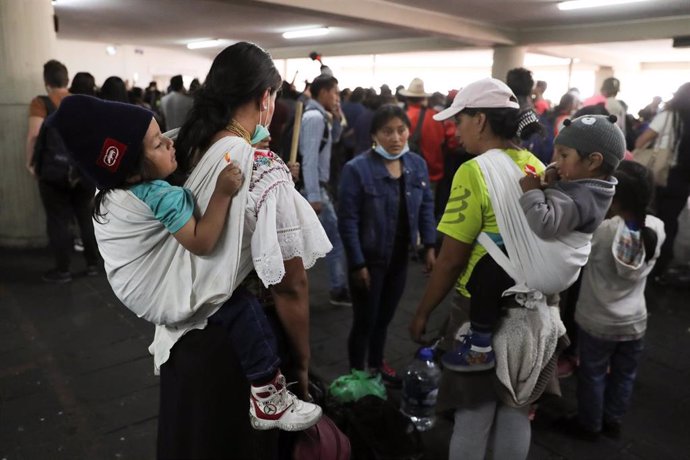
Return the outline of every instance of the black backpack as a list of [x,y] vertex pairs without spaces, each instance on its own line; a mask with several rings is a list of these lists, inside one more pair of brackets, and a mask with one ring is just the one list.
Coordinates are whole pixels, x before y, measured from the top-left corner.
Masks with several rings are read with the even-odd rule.
[[[278,153],[285,163],[287,164],[289,160],[292,143],[295,120],[294,113],[284,126],[282,132],[281,140]],[[319,155],[329,140],[329,126],[328,121],[324,116],[324,128],[321,140],[319,146]],[[296,186],[299,190],[303,184],[303,179],[302,168],[300,168],[300,176]],[[302,156],[298,144],[297,158],[297,162],[302,163]],[[302,118],[309,110],[318,110],[315,108],[307,108],[303,113]]]
[[351,441],[352,459],[381,460],[419,460],[423,458],[425,450],[421,435],[413,423],[391,402],[372,395],[367,395],[356,401],[345,406],[346,425],[344,431]]
[[422,129],[424,122],[427,108],[423,106],[420,110],[418,121],[414,131],[408,139],[408,144],[410,151],[418,154],[424,157],[421,147],[421,139]]
[[[74,185],[80,178],[78,172],[72,165],[70,158],[70,154],[57,130],[51,126],[47,126],[44,120],[35,143],[33,155],[33,162],[36,174],[38,178],[47,182],[62,184],[68,183]],[[56,107],[50,98],[46,96],[39,96],[44,103],[47,111],[47,117],[57,110]]]

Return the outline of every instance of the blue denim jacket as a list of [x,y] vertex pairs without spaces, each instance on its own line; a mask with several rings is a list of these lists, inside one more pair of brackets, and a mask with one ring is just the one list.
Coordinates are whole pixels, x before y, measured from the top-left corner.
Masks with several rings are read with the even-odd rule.
[[[350,160],[344,167],[340,178],[338,208],[338,224],[341,238],[345,248],[350,268],[357,268],[372,264],[386,264],[391,260],[399,210],[399,182],[391,178],[382,158],[371,150]],[[405,195],[410,234],[410,245],[416,247],[418,233],[424,246],[434,246],[436,237],[433,198],[426,164],[422,157],[410,151],[401,158],[403,173],[405,180]]]

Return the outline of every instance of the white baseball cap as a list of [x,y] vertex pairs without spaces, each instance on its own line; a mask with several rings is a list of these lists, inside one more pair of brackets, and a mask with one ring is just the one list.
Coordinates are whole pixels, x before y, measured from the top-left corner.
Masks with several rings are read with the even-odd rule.
[[433,116],[434,120],[441,121],[445,120],[455,115],[466,108],[508,108],[519,109],[520,107],[516,97],[510,88],[503,82],[497,79],[491,78],[487,78],[473,82],[466,86],[457,93],[450,107]]

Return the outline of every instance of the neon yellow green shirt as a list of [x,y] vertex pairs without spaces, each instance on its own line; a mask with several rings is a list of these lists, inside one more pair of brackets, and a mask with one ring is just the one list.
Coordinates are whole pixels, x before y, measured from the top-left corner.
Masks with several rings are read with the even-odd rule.
[[[468,264],[458,279],[457,288],[460,294],[470,298],[466,285],[477,262],[487,252],[482,245],[474,243],[480,232],[485,232],[499,244],[503,244],[485,181],[477,160],[473,159],[462,164],[455,174],[452,185],[449,200],[442,218],[438,226],[439,231],[461,242],[473,245]],[[537,173],[541,174],[545,168],[539,159],[527,150],[506,149],[505,151],[522,171],[527,164],[534,167]]]

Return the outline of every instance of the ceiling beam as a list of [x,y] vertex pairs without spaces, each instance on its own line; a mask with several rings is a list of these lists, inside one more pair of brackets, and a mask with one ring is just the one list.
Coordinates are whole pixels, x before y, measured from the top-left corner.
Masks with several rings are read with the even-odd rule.
[[[331,56],[339,56],[409,52],[420,51],[431,51],[473,49],[456,41],[443,38],[410,38],[406,39],[391,39],[328,44],[318,44],[318,50],[322,55]],[[273,48],[268,49],[274,59],[304,58],[314,49],[314,45]]]
[[400,27],[429,33],[435,36],[443,36],[477,46],[490,46],[495,44],[510,45],[515,43],[514,32],[486,24],[461,18],[456,16],[381,0],[261,0],[256,2],[306,10],[386,25]]
[[665,39],[690,33],[690,16],[681,16],[601,23],[597,24],[576,24],[564,26],[544,27],[523,30],[518,33],[519,42],[524,45],[547,44],[577,44],[660,39]]
[[636,56],[632,55],[623,56],[610,53],[603,52],[584,45],[566,45],[564,46],[530,46],[529,51],[534,53],[547,55],[555,57],[576,59],[581,63],[602,66],[608,66],[620,71],[624,70],[629,71],[639,70],[639,63]]

